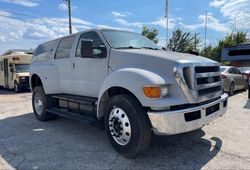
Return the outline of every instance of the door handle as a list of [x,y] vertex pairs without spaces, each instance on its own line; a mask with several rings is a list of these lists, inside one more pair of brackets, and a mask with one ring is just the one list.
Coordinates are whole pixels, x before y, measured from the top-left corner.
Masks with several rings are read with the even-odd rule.
[[74,61],[72,65],[73,69],[75,68],[75,64]]

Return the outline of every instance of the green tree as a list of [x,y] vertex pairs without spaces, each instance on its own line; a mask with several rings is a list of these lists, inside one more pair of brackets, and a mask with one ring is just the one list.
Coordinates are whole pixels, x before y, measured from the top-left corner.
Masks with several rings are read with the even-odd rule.
[[189,32],[185,32],[178,28],[173,32],[172,36],[169,41],[168,48],[169,50],[177,52],[182,52],[193,51],[197,51],[198,46],[199,48],[200,42],[201,42],[199,37],[198,34],[192,34]]
[[201,51],[201,55],[202,55],[211,59],[215,60],[219,62],[221,62],[221,55],[222,49],[228,47],[233,46],[244,43],[250,40],[247,37],[247,33],[245,32],[238,32],[235,34],[236,33],[231,33],[225,36],[225,38],[219,41],[218,44],[219,45],[213,46],[209,45],[209,46]]
[[151,28],[151,29],[146,26],[143,26],[143,28],[141,34],[151,40],[155,43],[157,44],[159,41],[157,37],[159,33],[159,31],[155,28]]

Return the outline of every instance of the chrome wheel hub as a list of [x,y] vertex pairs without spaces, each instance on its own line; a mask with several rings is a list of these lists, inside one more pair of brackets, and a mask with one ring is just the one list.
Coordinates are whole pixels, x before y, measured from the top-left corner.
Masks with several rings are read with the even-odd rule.
[[125,145],[129,143],[131,136],[131,127],[130,122],[127,115],[126,114],[122,109],[116,107],[114,108],[113,108],[109,115],[109,129],[112,136],[115,141],[120,145]]
[[44,107],[42,100],[42,96],[40,94],[36,94],[34,99],[34,103],[35,109],[37,113],[37,114],[41,115],[43,111]]

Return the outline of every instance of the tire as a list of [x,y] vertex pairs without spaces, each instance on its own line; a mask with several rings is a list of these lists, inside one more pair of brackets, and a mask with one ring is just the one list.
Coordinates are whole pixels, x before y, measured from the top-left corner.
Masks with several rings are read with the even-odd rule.
[[32,95],[32,105],[34,112],[36,118],[40,121],[45,121],[52,120],[57,118],[57,116],[53,114],[46,111],[46,110],[55,106],[55,102],[50,96],[45,94],[43,88],[40,86],[38,86],[34,88]]
[[104,120],[105,128],[108,138],[111,144],[115,149],[119,153],[128,158],[132,158],[136,156],[146,150],[149,146],[151,139],[151,125],[146,112],[139,102],[133,97],[124,93],[123,95],[118,95],[110,98],[106,107]]
[[234,83],[231,83],[229,90],[229,95],[232,96],[234,95],[235,86]]
[[248,89],[248,81],[246,81],[245,84],[244,91],[247,91]]
[[16,93],[20,93],[21,91],[21,89],[18,83],[15,81],[14,84],[14,90]]

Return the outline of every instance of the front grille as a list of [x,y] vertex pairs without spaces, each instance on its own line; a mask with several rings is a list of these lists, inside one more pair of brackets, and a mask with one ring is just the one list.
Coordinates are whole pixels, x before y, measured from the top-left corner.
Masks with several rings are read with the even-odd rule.
[[196,67],[195,68],[195,72],[198,73],[202,73],[215,72],[219,72],[220,70],[221,69],[217,66],[208,66],[210,67],[206,66],[198,66]]
[[[211,80],[209,79],[210,77],[205,77],[203,78],[198,78],[197,81],[197,85],[207,84],[211,83],[209,81]],[[213,83],[214,82],[218,82],[221,81],[221,76],[214,76],[210,78],[212,78],[214,79]]]
[[20,78],[19,81],[20,84],[29,84],[29,77],[25,77],[24,79]]
[[182,63],[180,64],[176,64],[174,68],[174,76],[176,80],[176,81],[182,90],[189,103],[192,104],[199,103],[211,100],[221,96],[223,92],[222,91],[222,81],[221,76],[220,69],[219,65],[206,65],[206,66],[203,64],[199,65],[199,63]]
[[222,87],[221,89],[221,86],[215,86],[217,87],[205,88],[207,89],[198,90],[198,95],[200,96],[207,95],[212,93],[221,91]]
[[198,97],[201,97],[213,94],[216,94],[222,91],[222,83],[220,73],[220,67],[218,66],[196,66],[195,68],[196,80],[196,84]]

